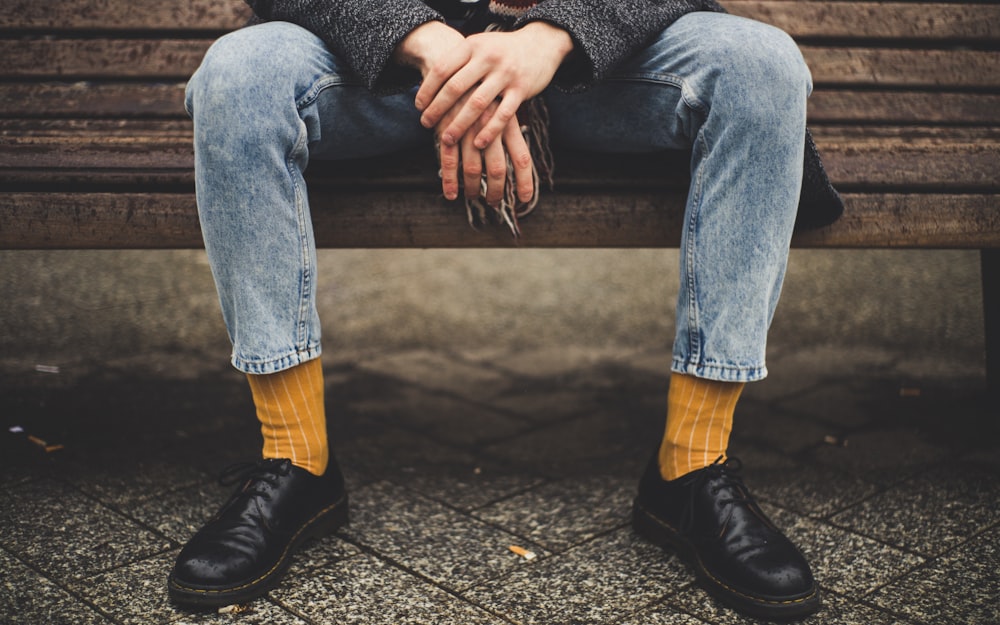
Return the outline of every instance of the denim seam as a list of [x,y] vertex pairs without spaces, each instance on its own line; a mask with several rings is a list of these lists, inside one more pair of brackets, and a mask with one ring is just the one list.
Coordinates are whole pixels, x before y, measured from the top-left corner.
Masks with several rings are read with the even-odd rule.
[[307,142],[305,124],[302,120],[296,140],[286,158],[286,169],[290,179],[294,196],[299,243],[300,263],[302,270],[299,280],[299,303],[296,320],[296,349],[305,344],[307,339],[306,332],[309,309],[308,302],[311,291],[311,277],[312,269],[309,256],[309,245],[306,234],[307,228],[305,221],[305,199],[302,187],[300,183],[300,176],[296,175],[295,165],[296,155],[304,150]]
[[301,111],[314,103],[322,92],[328,88],[339,86],[363,86],[362,82],[350,80],[344,80],[343,76],[334,74],[322,75],[313,81],[308,89],[300,96],[295,100],[297,110]]
[[683,102],[690,108],[703,114],[707,112],[708,108],[697,96],[683,77],[673,74],[651,73],[633,73],[629,74],[618,74],[606,78],[605,82],[646,82],[656,84],[664,84],[676,87],[680,90]]

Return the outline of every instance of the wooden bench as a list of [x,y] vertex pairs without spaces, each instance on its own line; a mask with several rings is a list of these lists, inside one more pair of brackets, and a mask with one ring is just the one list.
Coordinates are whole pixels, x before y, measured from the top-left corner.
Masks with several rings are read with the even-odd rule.
[[[103,248],[188,248],[201,246],[193,189],[191,125],[182,108],[184,84],[215,37],[243,24],[249,13],[240,0],[15,0],[0,17],[0,249]],[[874,2],[791,0],[728,0],[730,11],[777,25],[797,38],[815,77],[809,122],[832,180],[845,196],[846,215],[831,227],[795,236],[797,247],[915,248],[960,248],[981,250],[989,387],[1000,389],[1000,30],[1000,6],[982,3]],[[657,161],[557,153],[556,188],[524,223],[523,247],[676,247],[686,186],[685,159],[670,154]],[[503,227],[474,232],[466,224],[463,209],[440,198],[432,155],[429,151],[330,169],[317,164],[309,173],[317,241],[321,247],[501,247],[515,245]],[[664,180],[664,164],[677,174]]]

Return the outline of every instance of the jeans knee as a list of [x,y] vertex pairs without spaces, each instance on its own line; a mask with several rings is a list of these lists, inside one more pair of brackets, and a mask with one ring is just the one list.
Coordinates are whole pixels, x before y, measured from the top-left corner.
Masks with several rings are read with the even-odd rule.
[[787,33],[775,27],[757,22],[750,22],[746,27],[747,32],[738,40],[729,40],[732,48],[726,56],[729,64],[728,70],[738,76],[740,80],[746,80],[757,88],[778,96],[783,95],[804,99],[812,91],[812,81],[810,72],[796,43]]
[[283,23],[269,23],[233,31],[216,40],[210,47],[186,87],[185,104],[189,114],[202,113],[204,108],[215,109],[220,106],[236,107],[276,97],[294,98],[294,86],[289,79],[294,73],[295,56],[290,56],[289,48],[294,47],[294,39],[308,33],[297,26]]

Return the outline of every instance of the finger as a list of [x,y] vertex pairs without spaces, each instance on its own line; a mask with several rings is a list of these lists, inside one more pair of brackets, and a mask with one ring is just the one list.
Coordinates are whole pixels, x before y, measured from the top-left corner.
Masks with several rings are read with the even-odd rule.
[[[419,111],[424,111],[434,98],[443,85],[457,72],[465,66],[471,56],[471,51],[468,46],[454,48],[449,55],[431,66],[422,78],[421,84],[415,96],[414,102],[416,107]],[[435,123],[428,123],[424,127],[433,127]]]
[[496,141],[488,146],[483,150],[484,166],[485,164],[487,185],[486,192],[486,200],[488,204],[494,207],[498,206],[503,196],[507,173],[507,156],[501,141]]
[[504,129],[503,141],[513,167],[516,184],[517,199],[525,203],[530,202],[534,194],[534,184],[533,163],[529,148],[520,129],[517,119],[513,119]]
[[465,136],[462,140],[461,145],[463,180],[466,199],[475,199],[480,194],[481,179],[483,168],[483,156],[481,151],[475,147],[471,136]]
[[442,189],[445,198],[452,201],[458,197],[458,179],[459,157],[459,150],[457,146],[449,146],[442,143],[439,151],[441,169]]
[[[482,76],[479,72],[467,65],[456,72],[435,90],[433,97],[422,113],[420,121],[422,125],[429,128],[438,124],[447,112],[456,106],[463,97],[474,89]],[[454,132],[448,133],[446,128],[446,133],[442,133],[442,139],[449,143],[454,143],[463,132]]]
[[515,91],[508,91],[502,96],[502,100],[497,106],[492,115],[485,122],[483,127],[475,137],[475,145],[481,149],[490,144],[504,133],[507,126],[512,119],[517,126],[516,114],[523,100]]
[[[475,124],[482,119],[490,119],[494,115],[498,105],[499,86],[485,83],[475,87],[462,98],[453,104],[452,109],[458,111],[448,125],[443,125],[443,135],[457,138],[463,136]],[[477,144],[478,149],[484,149],[488,143]]]

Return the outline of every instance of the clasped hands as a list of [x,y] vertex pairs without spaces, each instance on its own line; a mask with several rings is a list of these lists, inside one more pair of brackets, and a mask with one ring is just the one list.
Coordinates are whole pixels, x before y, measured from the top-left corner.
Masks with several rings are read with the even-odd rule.
[[532,158],[516,117],[520,105],[547,87],[559,66],[572,49],[572,40],[567,32],[546,22],[531,22],[516,31],[479,33],[466,37],[443,22],[428,22],[412,30],[395,49],[395,61],[418,68],[423,78],[413,103],[421,113],[421,125],[434,130],[439,140],[442,192],[447,199],[457,199],[461,174],[466,196],[471,199],[479,196],[482,176],[486,172],[486,202],[495,208],[503,198],[508,155],[513,166],[517,198],[524,203],[530,201],[533,194]]

